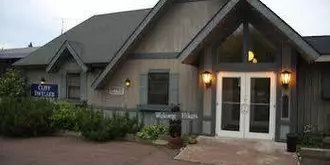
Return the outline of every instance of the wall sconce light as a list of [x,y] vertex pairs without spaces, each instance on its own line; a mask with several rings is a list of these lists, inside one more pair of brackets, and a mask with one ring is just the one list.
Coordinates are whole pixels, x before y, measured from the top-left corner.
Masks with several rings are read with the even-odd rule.
[[42,77],[40,81],[40,84],[43,85],[47,82],[46,81],[44,77]]
[[127,79],[125,81],[125,85],[127,88],[131,86],[131,80]]
[[281,81],[282,85],[284,88],[288,88],[291,81],[291,72],[287,71],[283,71],[282,73],[281,71]]
[[202,73],[202,78],[203,82],[207,88],[208,87],[211,85],[212,81],[212,73],[210,72],[206,71]]

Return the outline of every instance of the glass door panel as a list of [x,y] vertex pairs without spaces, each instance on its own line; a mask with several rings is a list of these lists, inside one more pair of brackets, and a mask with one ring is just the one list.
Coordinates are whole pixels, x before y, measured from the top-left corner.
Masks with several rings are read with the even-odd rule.
[[221,128],[222,130],[235,131],[239,131],[240,125],[240,118],[241,98],[241,92],[240,88],[241,84],[241,79],[239,78],[229,78],[227,77],[222,79],[222,105]]
[[249,127],[250,132],[261,133],[269,133],[270,111],[270,78],[251,78],[250,81],[251,81],[250,92],[250,124],[249,122],[250,129]]

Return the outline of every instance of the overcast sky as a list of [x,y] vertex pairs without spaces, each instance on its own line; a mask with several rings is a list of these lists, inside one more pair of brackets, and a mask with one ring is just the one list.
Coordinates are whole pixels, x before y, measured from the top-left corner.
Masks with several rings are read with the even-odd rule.
[[[5,48],[26,47],[30,41],[35,46],[40,46],[45,44],[54,38],[60,35],[62,27],[62,20],[64,21],[63,26],[64,32],[86,19],[96,14],[108,13],[122,11],[154,7],[158,0],[0,0],[0,48]],[[330,13],[330,0],[261,0],[299,33],[304,36],[309,35],[330,35],[330,23],[329,19]]]

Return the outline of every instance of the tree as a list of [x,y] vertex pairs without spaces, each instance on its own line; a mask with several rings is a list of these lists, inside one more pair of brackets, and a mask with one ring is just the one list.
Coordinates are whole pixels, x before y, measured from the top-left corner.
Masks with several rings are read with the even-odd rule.
[[28,45],[28,47],[33,47],[33,45],[31,41]]
[[0,98],[4,97],[8,97],[15,98],[23,97],[27,96],[27,84],[26,80],[21,74],[18,70],[13,69],[9,69],[0,79]]

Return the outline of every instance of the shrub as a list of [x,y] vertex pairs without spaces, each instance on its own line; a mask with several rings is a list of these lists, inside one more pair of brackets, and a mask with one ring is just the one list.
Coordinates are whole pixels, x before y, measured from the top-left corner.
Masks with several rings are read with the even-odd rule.
[[97,141],[106,141],[110,140],[114,138],[114,136],[111,131],[111,127],[109,118],[104,118],[102,111],[98,111],[90,109],[86,109],[81,112],[81,115],[82,119],[79,125],[79,128],[82,134],[82,136],[88,140]]
[[65,101],[59,101],[55,104],[57,105],[57,109],[55,110],[53,115],[52,118],[53,121],[55,126],[59,129],[66,130],[75,131],[79,131],[78,126],[79,115],[78,114],[81,109],[81,108],[75,106],[75,105]]
[[311,125],[306,125],[304,126],[304,130],[303,132],[298,138],[300,146],[309,147],[322,147],[323,139],[324,138],[322,134],[318,133],[315,133],[316,127]]
[[22,77],[20,72],[17,70],[13,69],[9,69],[0,79],[0,98],[7,97],[16,98],[23,97],[27,96],[27,86],[26,79]]
[[149,125],[151,126],[147,126],[143,127],[141,131],[137,133],[138,138],[142,139],[143,140],[156,140],[160,135],[164,135],[168,134],[168,127],[163,125]]
[[124,115],[122,115],[118,113],[113,113],[111,120],[110,118],[110,123],[113,128],[112,130],[113,132],[116,136],[116,138],[120,138],[124,137],[129,133],[134,134],[138,132],[140,130],[141,126],[138,121],[138,119],[137,117],[131,118],[129,117],[129,113],[126,112]]
[[12,98],[2,98],[0,105],[0,134],[7,136],[21,137],[40,136],[48,134],[53,133],[55,129],[52,123],[51,117],[56,106],[52,103],[46,100],[42,99],[20,98],[22,99]]
[[124,137],[129,133],[135,133],[139,130],[140,126],[138,122],[137,118],[130,118],[127,112],[125,115],[121,115],[118,113],[113,113],[112,118],[104,117],[104,115],[101,111],[91,110],[93,109],[88,110],[84,109],[86,110],[82,110],[78,113],[79,117],[77,118],[81,119],[79,126],[79,128],[82,133],[83,138],[84,136],[87,140],[98,141],[106,141],[114,139],[119,139]]

